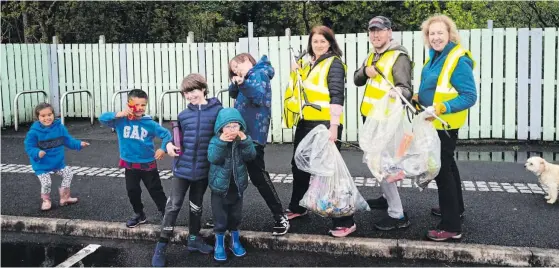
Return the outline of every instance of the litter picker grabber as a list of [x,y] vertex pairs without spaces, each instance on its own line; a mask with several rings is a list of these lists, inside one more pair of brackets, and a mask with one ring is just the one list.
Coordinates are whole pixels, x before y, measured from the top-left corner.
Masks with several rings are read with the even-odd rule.
[[[303,84],[302,79],[299,73],[300,72],[296,72],[297,78],[297,83],[299,91],[299,96],[303,96],[303,104],[300,111],[300,115],[301,119],[304,119],[304,115],[303,115],[302,111],[304,107],[308,106],[315,109],[319,111],[322,111],[320,106],[316,104],[310,103],[309,104],[308,98],[303,88]],[[293,56],[292,61],[294,64],[298,64],[297,61],[298,59],[302,58],[302,56],[306,54],[305,50],[302,54],[297,57]],[[290,47],[291,52],[295,55],[293,47]]]
[[[419,110],[414,107],[398,90],[394,90],[402,101],[406,104],[406,106],[410,109],[416,114],[418,114]],[[450,129],[451,126],[448,123],[438,116],[433,112],[427,110],[427,112],[437,120],[441,122],[445,129],[445,133],[450,137],[449,133],[446,130],[446,129]],[[389,84],[391,88],[395,88],[394,84],[389,81],[383,73],[379,70],[377,66],[373,65],[375,69],[376,72]],[[426,111],[426,108],[418,103],[417,103],[422,110],[422,111]]]

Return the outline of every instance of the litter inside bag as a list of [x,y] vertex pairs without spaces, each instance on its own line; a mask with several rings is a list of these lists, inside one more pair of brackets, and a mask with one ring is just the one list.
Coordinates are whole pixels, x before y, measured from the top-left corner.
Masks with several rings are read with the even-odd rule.
[[295,156],[295,162],[298,168],[311,174],[311,176],[309,188],[302,199],[299,204],[317,214],[324,217],[340,217],[353,215],[356,211],[363,210],[371,210],[365,200],[359,192],[348,169],[340,153],[334,144],[328,140],[330,134],[328,129],[323,125],[319,125],[312,130],[305,136],[296,149]]
[[373,108],[364,125],[360,130],[359,139],[360,146],[364,152],[363,161],[371,171],[374,177],[379,181],[385,180],[392,182],[408,178],[416,182],[421,192],[437,175],[440,169],[440,142],[437,132],[430,121],[425,120],[429,115],[423,111],[410,122],[405,117],[403,106],[400,102],[387,102],[387,96],[377,102],[378,106]]

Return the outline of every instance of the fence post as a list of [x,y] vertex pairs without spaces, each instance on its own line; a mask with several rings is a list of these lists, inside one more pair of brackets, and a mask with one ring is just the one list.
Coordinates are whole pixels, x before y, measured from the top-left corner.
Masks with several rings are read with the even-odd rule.
[[53,36],[52,40],[52,44],[49,45],[50,50],[47,50],[47,57],[49,61],[49,88],[44,90],[49,92],[50,101],[49,101],[53,108],[55,115],[60,113],[60,105],[59,90],[58,73],[57,50],[58,44],[58,40],[57,36]]
[[194,32],[190,31],[188,32],[187,43],[194,43]]
[[99,44],[105,44],[105,36],[104,35],[100,35],[99,38]]
[[493,20],[488,20],[487,23],[487,28],[489,29],[493,29]]
[[249,50],[248,52],[256,59],[260,58],[259,57],[258,45],[257,41],[254,37],[254,35],[253,22],[248,22],[248,46]]

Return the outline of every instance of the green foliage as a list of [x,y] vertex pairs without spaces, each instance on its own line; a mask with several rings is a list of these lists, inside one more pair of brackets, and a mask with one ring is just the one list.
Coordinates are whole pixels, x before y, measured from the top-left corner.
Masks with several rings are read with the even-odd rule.
[[189,31],[194,32],[195,42],[232,42],[247,35],[247,22],[254,22],[254,36],[283,36],[286,28],[290,28],[293,35],[306,35],[313,26],[321,24],[329,26],[337,33],[354,33],[366,31],[367,21],[378,14],[392,19],[395,30],[401,31],[412,30],[419,30],[423,21],[428,17],[435,14],[445,14],[453,18],[460,29],[485,28],[488,20],[493,20],[495,28],[552,27],[559,27],[559,1],[430,1],[407,0],[403,1],[268,1],[187,1],[183,2],[133,1],[1,1],[2,43],[24,43],[51,42],[52,36],[57,35],[61,43],[97,43],[100,35],[105,35],[107,43],[146,42],[186,42]]

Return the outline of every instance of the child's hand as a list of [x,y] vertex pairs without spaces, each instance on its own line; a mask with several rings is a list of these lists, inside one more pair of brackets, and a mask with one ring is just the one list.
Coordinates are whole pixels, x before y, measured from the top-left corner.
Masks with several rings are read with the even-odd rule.
[[220,139],[223,141],[228,142],[232,142],[235,138],[237,136],[236,132],[235,134],[229,133],[223,133],[220,135]]
[[241,77],[237,75],[238,76],[234,76],[231,78],[232,82],[237,84],[238,85],[242,84],[244,81],[245,80]]
[[164,158],[162,157],[166,154],[165,153],[162,149],[157,149],[155,153],[155,156],[154,156],[156,160],[160,160]]
[[130,115],[133,115],[133,110],[128,107],[123,110],[119,112],[114,116],[118,118],[126,117]]
[[43,158],[46,154],[46,152],[41,150],[41,152],[40,150],[38,154],[39,158]]
[[167,151],[169,156],[174,157],[178,156],[178,154],[176,154],[175,150],[179,150],[180,148],[175,146],[173,143],[169,142],[168,144],[167,142],[166,149]]
[[240,131],[239,130],[238,135],[241,139],[241,140],[245,140],[247,138],[246,134],[242,131]]
[[81,142],[81,146],[82,148],[86,147],[90,145],[88,142],[82,141]]

